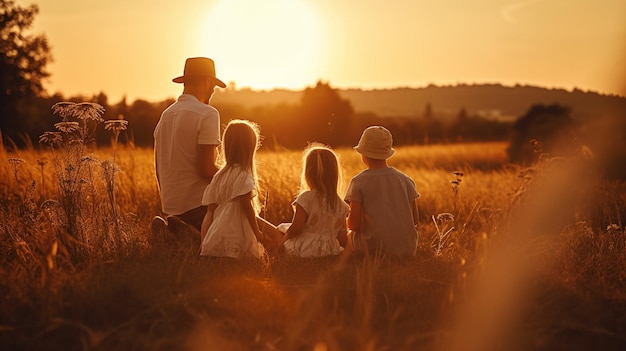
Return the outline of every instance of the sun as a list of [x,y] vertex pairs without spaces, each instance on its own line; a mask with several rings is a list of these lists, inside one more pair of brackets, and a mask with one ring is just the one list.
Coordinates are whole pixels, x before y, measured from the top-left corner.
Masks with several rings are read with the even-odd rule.
[[249,87],[255,89],[266,89],[279,88],[298,89],[314,84],[319,75],[320,59],[320,29],[315,12],[300,0],[268,0],[260,1],[238,0],[221,0],[212,10],[206,19],[203,44],[207,56],[214,58],[219,77],[226,82],[234,82],[240,87]]

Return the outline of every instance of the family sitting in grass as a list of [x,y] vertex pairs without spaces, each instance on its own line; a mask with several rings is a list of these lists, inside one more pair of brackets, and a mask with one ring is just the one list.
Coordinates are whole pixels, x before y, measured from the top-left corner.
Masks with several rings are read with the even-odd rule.
[[[166,233],[177,235],[185,231],[199,244],[201,256],[240,258],[263,258],[268,254],[310,257],[381,254],[403,257],[415,255],[418,241],[417,223],[418,219],[416,200],[419,196],[414,183],[408,176],[388,165],[386,160],[394,154],[391,132],[381,126],[372,126],[365,129],[355,149],[361,156],[366,169],[352,178],[343,200],[338,190],[342,172],[337,155],[330,147],[314,143],[305,149],[302,165],[302,174],[299,194],[293,203],[294,213],[291,223],[282,223],[276,226],[259,216],[258,183],[255,158],[260,139],[258,125],[246,120],[233,120],[228,123],[221,138],[219,134],[219,113],[208,102],[215,87],[224,85],[215,75],[214,62],[206,58],[187,59],[183,76],[173,81],[186,83],[183,95],[163,113],[155,131],[155,161],[163,211],[168,214],[165,219],[157,215],[152,222],[152,230],[155,241]],[[172,135],[186,129],[188,136],[176,136],[185,140],[178,144]],[[217,167],[218,146],[225,163],[223,167]]]

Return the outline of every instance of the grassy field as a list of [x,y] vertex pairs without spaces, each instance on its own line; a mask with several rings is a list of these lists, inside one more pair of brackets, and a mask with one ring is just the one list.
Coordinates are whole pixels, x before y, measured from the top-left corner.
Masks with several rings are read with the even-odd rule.
[[[626,199],[624,183],[602,181],[590,161],[545,157],[531,169],[507,164],[504,143],[400,147],[389,163],[413,178],[421,195],[418,255],[405,261],[381,257],[308,260],[278,257],[264,263],[201,258],[194,243],[183,240],[170,246],[150,239],[149,222],[160,210],[151,150],[126,146],[92,150],[86,146],[13,152],[0,149],[0,350],[486,350],[621,350],[626,344],[626,244],[622,220]],[[263,151],[259,152],[260,198],[265,206],[261,214],[273,223],[290,221],[299,178],[301,151]],[[363,167],[356,152],[339,149],[345,183]],[[446,221],[442,213],[452,214],[455,221]]]

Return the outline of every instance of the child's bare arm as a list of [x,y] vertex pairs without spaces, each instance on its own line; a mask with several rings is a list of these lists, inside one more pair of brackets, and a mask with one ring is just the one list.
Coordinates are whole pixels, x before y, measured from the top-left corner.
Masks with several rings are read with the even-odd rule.
[[287,235],[285,236],[285,240],[296,237],[301,233],[308,218],[308,216],[306,212],[300,205],[296,203],[295,206],[295,211],[291,226],[289,228],[287,231]]
[[216,204],[212,204],[207,207],[207,211],[203,219],[201,226],[201,241],[202,243],[204,239],[213,220],[213,215],[215,210],[217,206]]
[[268,237],[270,242],[261,242],[265,245],[268,244],[274,247],[279,247],[282,243],[284,239],[284,234],[277,229],[277,227],[270,222],[263,218],[257,215],[257,222],[263,237]]
[[259,242],[263,238],[262,234],[259,229],[257,218],[252,202],[252,192],[239,196],[239,200],[242,207],[244,216],[248,221],[256,237]]
[[356,231],[360,229],[361,225],[362,210],[361,209],[361,203],[356,201],[350,201],[349,206],[350,204],[350,211],[347,220],[347,227],[348,229]]

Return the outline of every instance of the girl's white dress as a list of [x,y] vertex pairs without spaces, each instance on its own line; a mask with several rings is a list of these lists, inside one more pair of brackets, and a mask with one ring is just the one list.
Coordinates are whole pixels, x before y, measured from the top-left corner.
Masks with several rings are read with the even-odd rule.
[[211,224],[201,245],[201,255],[208,256],[240,258],[247,257],[262,258],[265,252],[264,248],[256,238],[248,220],[244,215],[239,196],[244,195],[252,191],[254,196],[256,192],[254,179],[251,173],[244,170],[240,166],[224,167],[216,173],[212,181],[204,191],[202,205],[217,204]]
[[[334,255],[341,253],[343,249],[336,238],[340,230],[346,230],[346,220],[349,210],[349,206],[337,196],[334,212],[327,208],[326,202],[314,189],[303,193],[296,198],[292,205],[298,204],[304,209],[307,214],[307,220],[302,231],[297,237],[286,240],[284,244],[287,253],[295,256],[304,257],[318,257]],[[280,227],[285,230],[286,226],[282,224]]]

